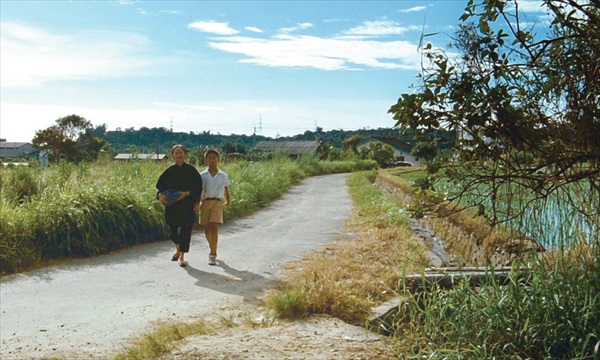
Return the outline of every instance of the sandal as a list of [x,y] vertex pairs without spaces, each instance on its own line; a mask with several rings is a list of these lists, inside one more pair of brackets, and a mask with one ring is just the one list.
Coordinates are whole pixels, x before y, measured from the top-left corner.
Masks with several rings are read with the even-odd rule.
[[177,253],[173,255],[171,261],[177,261],[180,255],[180,254],[178,251]]
[[179,264],[181,267],[186,267],[188,264],[188,262],[186,261],[180,261]]

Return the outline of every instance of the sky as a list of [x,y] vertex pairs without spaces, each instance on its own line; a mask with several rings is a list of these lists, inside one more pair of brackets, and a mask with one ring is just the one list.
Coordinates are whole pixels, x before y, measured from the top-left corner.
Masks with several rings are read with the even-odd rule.
[[[423,34],[437,34],[426,39],[436,47],[444,47],[449,43],[466,5],[467,0],[377,1],[158,1],[111,0],[93,1],[0,0],[0,137],[10,142],[30,142],[36,131],[51,127],[58,118],[74,114],[87,118],[95,127],[106,123],[108,130],[162,127],[178,132],[210,132],[216,134],[259,134],[272,137],[300,134],[317,128],[353,130],[392,127],[396,124],[388,110],[403,93],[411,93],[421,67],[418,45]],[[520,10],[542,17],[538,1],[520,0]]]

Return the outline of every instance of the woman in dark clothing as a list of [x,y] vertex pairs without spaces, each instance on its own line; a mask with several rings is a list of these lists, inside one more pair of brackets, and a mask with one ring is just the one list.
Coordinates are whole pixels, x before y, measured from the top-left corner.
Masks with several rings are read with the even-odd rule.
[[[195,167],[185,162],[186,152],[182,145],[175,145],[171,150],[171,154],[175,162],[175,164],[166,169],[161,175],[158,180],[156,186],[158,190],[157,197],[165,207],[165,220],[170,229],[172,241],[176,244],[176,253],[172,256],[172,261],[179,261],[180,266],[184,267],[188,265],[184,258],[184,254],[189,251],[192,230],[199,208],[200,199],[202,188],[202,179],[199,173]],[[174,204],[170,198],[175,193],[173,190],[179,191],[178,197],[176,194]]]

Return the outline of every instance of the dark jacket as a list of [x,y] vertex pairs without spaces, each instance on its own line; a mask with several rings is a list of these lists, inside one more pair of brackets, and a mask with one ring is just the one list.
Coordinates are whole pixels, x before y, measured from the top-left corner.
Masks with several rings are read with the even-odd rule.
[[181,226],[187,224],[193,224],[196,219],[196,215],[194,211],[194,204],[200,200],[202,189],[202,179],[197,169],[192,165],[185,163],[180,166],[175,164],[166,169],[161,175],[158,180],[156,186],[158,193],[171,189],[190,192],[190,196],[184,198],[172,205],[165,207],[165,221],[170,226]]

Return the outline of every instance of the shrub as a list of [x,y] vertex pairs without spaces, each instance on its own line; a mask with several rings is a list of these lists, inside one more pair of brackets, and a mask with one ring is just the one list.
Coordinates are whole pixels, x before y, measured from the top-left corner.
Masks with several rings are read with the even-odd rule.
[[[166,165],[140,161],[125,163],[97,163],[93,165],[62,162],[43,170],[28,167],[0,170],[0,216],[0,272],[7,273],[19,271],[49,259],[78,256],[91,256],[129,245],[167,238],[168,234],[163,215],[163,207],[156,199],[155,183]],[[275,154],[272,160],[264,162],[233,162],[222,166],[231,178],[232,206],[225,210],[225,217],[230,220],[250,214],[267,205],[309,174],[345,171],[356,167],[352,162],[332,163],[324,166],[312,159],[293,161],[281,154]]]
[[580,262],[567,258],[559,258],[549,265],[539,261],[514,267],[508,285],[502,286],[494,279],[480,288],[471,288],[466,281],[450,291],[435,290],[418,295],[411,301],[405,303],[403,311],[410,314],[410,321],[398,323],[396,336],[404,351],[409,350],[415,355],[431,358],[446,358],[450,354],[457,358],[522,358],[541,359],[545,358],[566,359],[598,358],[600,345],[600,261],[597,256]]

